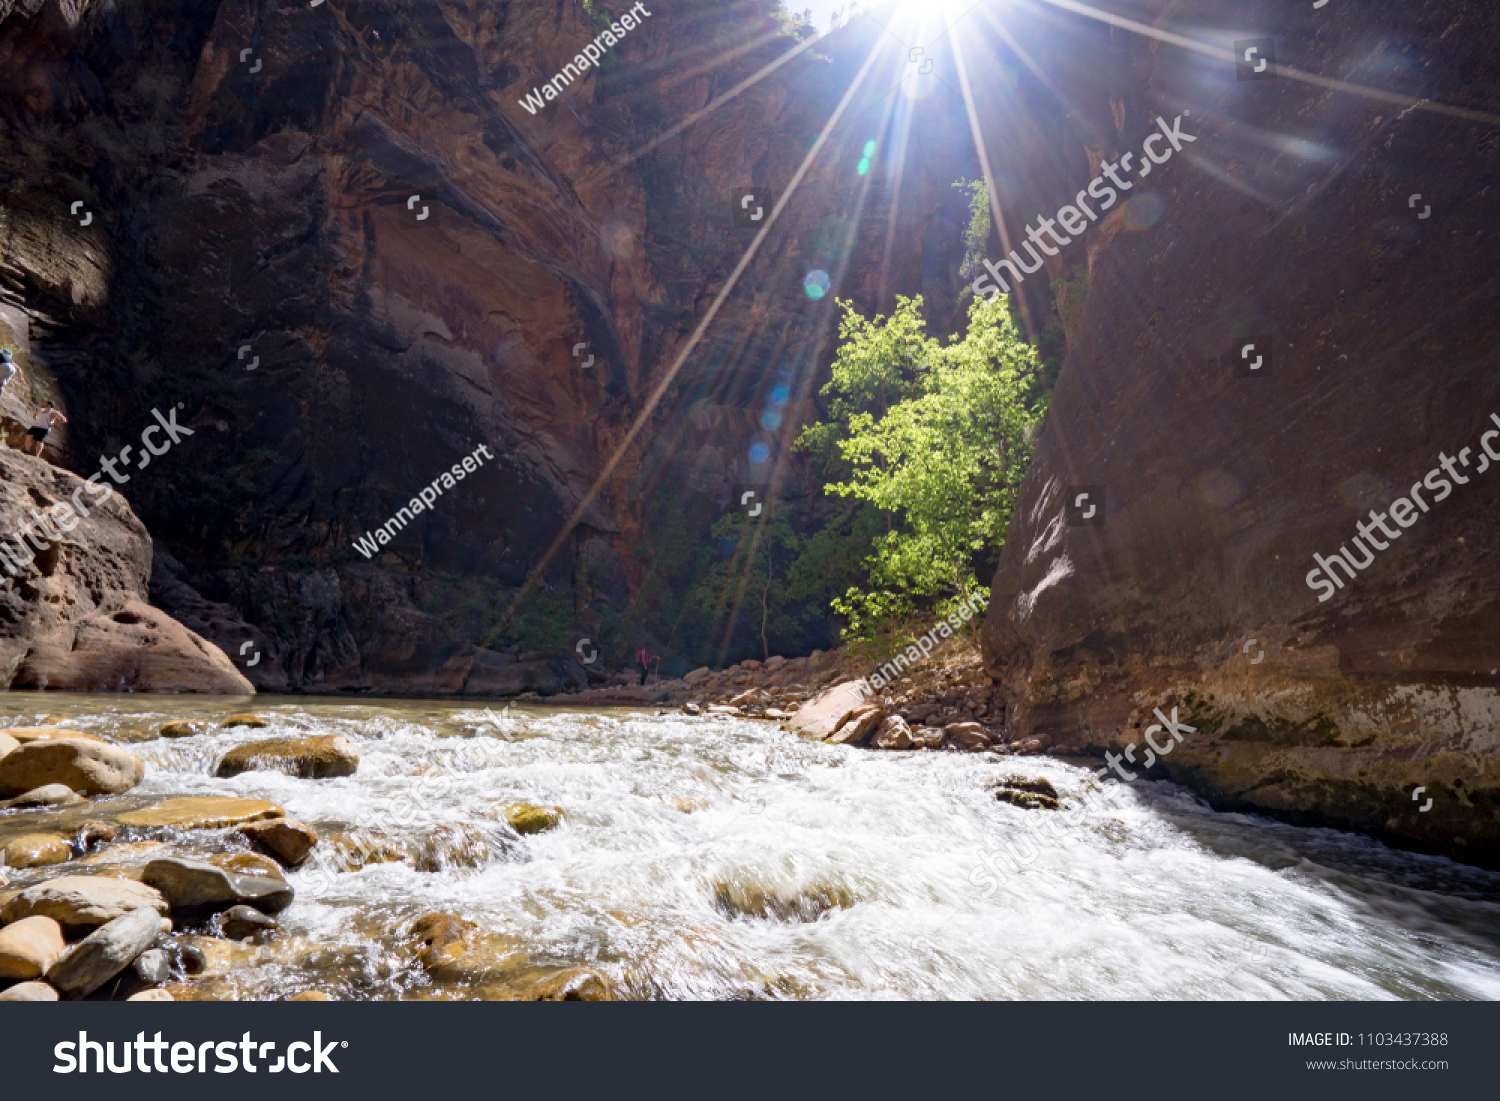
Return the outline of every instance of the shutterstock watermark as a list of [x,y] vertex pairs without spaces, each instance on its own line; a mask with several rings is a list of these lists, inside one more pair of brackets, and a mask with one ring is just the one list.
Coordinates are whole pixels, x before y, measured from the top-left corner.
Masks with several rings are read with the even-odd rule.
[[[194,1042],[163,1040],[161,1031],[154,1032],[154,1040],[145,1040],[145,1032],[138,1032],[134,1040],[120,1040],[121,1058],[117,1064],[115,1057],[116,1041],[90,1041],[87,1031],[79,1031],[77,1041],[61,1041],[54,1046],[54,1074],[126,1074],[136,1070],[142,1073],[204,1074],[210,1072],[227,1075],[242,1069],[250,1074],[262,1070],[272,1074],[288,1070],[294,1073],[340,1073],[330,1054],[337,1048],[348,1048],[348,1040],[323,1043],[321,1031],[314,1031],[312,1041],[293,1041],[273,1063],[270,1059],[277,1046],[276,1041],[256,1042],[248,1030],[237,1040]],[[210,1069],[210,1054],[216,1060]]]
[[[1464,486],[1471,479],[1459,472],[1459,467],[1469,468],[1469,456],[1474,449],[1465,447],[1453,458],[1440,451],[1438,465],[1411,486],[1408,497],[1397,498],[1384,513],[1370,509],[1370,520],[1356,523],[1358,534],[1351,540],[1362,553],[1363,561],[1359,561],[1347,545],[1341,544],[1340,551],[1326,558],[1314,553],[1315,568],[1306,575],[1305,582],[1314,591],[1324,590],[1318,602],[1330,600],[1344,584],[1334,567],[1341,567],[1351,582],[1374,562],[1376,552],[1387,548],[1431,508],[1421,494],[1424,488],[1432,493],[1432,503],[1441,502],[1453,492],[1453,482]],[[1493,460],[1500,461],[1500,450],[1493,449],[1491,441],[1500,436],[1500,415],[1491,412],[1490,419],[1497,425],[1480,438],[1479,464],[1473,471],[1474,475],[1485,473]],[[1399,525],[1393,529],[1387,523],[1388,517]],[[1383,539],[1375,534],[1377,527]]]
[[[1135,154],[1126,152],[1117,163],[1103,162],[1101,176],[1095,177],[1086,189],[1078,192],[1073,204],[1063,205],[1053,218],[1039,218],[1037,228],[1026,227],[1027,240],[1020,243],[1034,262],[1029,268],[1016,250],[1011,250],[1008,258],[995,263],[986,258],[984,262],[988,274],[980,276],[970,285],[975,294],[994,298],[1012,289],[1000,269],[1007,268],[1018,286],[1025,276],[1041,270],[1045,258],[1037,250],[1048,256],[1058,256],[1061,249],[1088,230],[1100,215],[1085,200],[1086,194],[1099,202],[1099,211],[1107,211],[1117,203],[1120,192],[1132,190],[1135,184],[1121,177],[1121,171],[1128,173]],[[1161,116],[1156,120],[1161,132],[1152,134],[1144,141],[1139,162],[1139,178],[1148,176],[1153,166],[1166,163],[1175,152],[1197,139],[1179,129],[1185,112],[1175,118],[1170,126]],[[1171,148],[1159,146],[1164,139]],[[1053,244],[1049,244],[1044,235],[1051,236]],[[992,276],[999,286],[988,283]]]

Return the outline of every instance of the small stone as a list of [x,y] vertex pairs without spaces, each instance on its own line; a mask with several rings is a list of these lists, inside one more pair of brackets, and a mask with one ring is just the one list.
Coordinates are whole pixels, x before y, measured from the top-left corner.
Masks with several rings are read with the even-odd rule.
[[318,835],[312,828],[297,820],[290,818],[280,818],[272,820],[242,825],[238,832],[257,847],[273,856],[285,866],[296,867],[302,863],[319,840]]
[[1038,739],[1034,738],[1011,742],[1007,748],[1012,754],[1021,755],[1036,755],[1042,752],[1042,742]]
[[290,905],[294,897],[294,890],[282,880],[233,874],[207,863],[173,857],[156,859],[147,865],[142,876],[142,883],[159,890],[174,912],[182,911],[189,915],[199,915],[225,910],[242,903],[252,904],[263,912],[276,913]]
[[578,968],[561,972],[537,984],[530,1000],[541,1001],[617,1001],[618,996],[614,987],[608,978],[598,971],[588,968]]
[[923,726],[912,731],[912,748],[917,749],[929,748],[934,749],[942,748],[946,739],[946,732],[943,728],[931,726]]
[[79,876],[59,877],[23,890],[8,902],[0,913],[0,924],[9,924],[34,915],[48,916],[66,928],[100,926],[143,907],[150,908],[160,915],[166,915],[170,908],[160,892],[143,883],[106,876]]
[[882,708],[870,705],[857,710],[825,741],[834,744],[859,745],[875,732],[887,716],[887,712]]
[[189,976],[203,973],[208,967],[208,959],[203,950],[195,945],[178,941],[169,945],[168,950],[174,966],[184,974]]
[[711,676],[711,670],[707,667],[700,667],[687,674],[683,679],[688,684],[697,684]]
[[221,729],[238,727],[261,728],[270,727],[269,721],[252,713],[238,713],[230,716],[221,723]]
[[525,803],[513,803],[504,808],[503,813],[506,820],[516,832],[523,835],[534,834],[555,828],[561,823],[564,813],[560,807],[542,807]]
[[144,808],[119,814],[116,819],[121,825],[152,828],[201,829],[220,829],[254,821],[283,817],[286,813],[280,806],[263,800],[243,798],[208,797],[178,797],[165,800]]
[[171,959],[167,952],[161,949],[151,949],[142,953],[132,964],[132,969],[136,977],[145,985],[154,986],[167,981],[171,973]]
[[765,669],[769,672],[776,672],[785,667],[788,660],[781,656],[773,656],[765,662]]
[[912,731],[905,719],[898,715],[890,715],[883,720],[871,740],[871,747],[875,749],[890,750],[907,750],[913,747]]
[[687,714],[696,716],[702,714],[702,708],[698,703],[690,701],[684,704],[682,708],[683,712]]
[[780,721],[784,721],[792,718],[792,714],[774,707],[768,708],[764,711],[764,717]]
[[139,992],[126,998],[126,1002],[173,1002],[176,1000],[171,993],[165,990],[157,989],[152,989]]
[[159,737],[171,739],[192,737],[208,732],[208,723],[199,721],[187,721],[179,720],[164,724],[158,731]]
[[1042,794],[1036,794],[1026,791],[1019,791],[1006,788],[996,791],[996,800],[1025,809],[1045,809],[1058,810],[1060,805],[1058,799]]
[[440,952],[452,944],[466,944],[472,940],[479,927],[473,922],[453,914],[434,912],[422,916],[415,920],[409,931],[410,940],[409,947],[417,950],[419,954]]
[[27,981],[0,992],[0,1002],[54,1002],[60,1000],[57,990],[46,982],[38,981]]
[[71,850],[65,838],[44,834],[28,834],[13,838],[0,852],[4,865],[17,869],[49,866],[65,862],[71,857]]
[[80,794],[90,796],[125,793],[138,784],[144,776],[145,766],[141,759],[121,748],[97,741],[74,738],[63,738],[52,740],[36,740],[21,746],[0,758],[0,795],[17,796],[50,784],[61,784]]
[[708,714],[736,716],[741,714],[740,709],[737,707],[719,704],[711,705],[706,709]]
[[301,1002],[329,1002],[333,1000],[323,992],[312,990],[302,992],[287,999],[288,1001]]
[[1060,797],[1052,783],[1044,778],[1031,778],[1010,776],[997,781],[995,786],[1042,795],[1055,800]]
[[74,845],[81,850],[87,850],[96,845],[112,843],[118,836],[118,830],[108,823],[97,820],[87,820],[79,827],[74,839]]
[[154,910],[142,908],[110,921],[78,943],[48,969],[46,976],[49,982],[64,994],[81,997],[93,992],[124,969],[159,936],[158,914]]
[[67,948],[61,927],[56,921],[48,917],[38,915],[29,917],[0,928],[0,979],[34,979],[44,974]]
[[296,738],[283,738],[249,743],[230,750],[220,761],[215,773],[218,778],[229,778],[247,771],[280,771],[304,779],[343,777],[355,774],[360,760],[352,741],[341,735],[322,735]]
[[250,906],[237,905],[214,917],[214,923],[226,938],[236,940],[241,940],[276,928],[276,921]]
[[54,783],[35,788],[13,799],[0,803],[0,809],[19,809],[35,807],[66,805],[84,802],[83,798],[64,784]]
[[416,863],[417,871],[435,872],[453,868],[481,868],[489,859],[489,842],[478,829],[466,824],[446,824],[437,826],[428,834]]

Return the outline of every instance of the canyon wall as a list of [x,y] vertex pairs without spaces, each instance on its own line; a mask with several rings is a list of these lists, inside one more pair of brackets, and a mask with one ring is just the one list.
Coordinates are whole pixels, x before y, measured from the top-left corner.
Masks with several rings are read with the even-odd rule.
[[[1171,777],[1220,807],[1369,833],[1400,845],[1500,867],[1500,602],[1496,563],[1500,387],[1495,166],[1500,134],[1492,90],[1500,85],[1500,11],[1484,5],[1374,3],[1338,9],[1201,1],[1116,9],[1163,33],[1216,44],[1220,57],[1114,32],[1129,61],[1115,87],[1075,90],[1107,157],[1138,149],[1163,115],[1197,139],[1140,185],[1116,224],[1094,227],[1087,249],[1087,294],[1070,331],[1070,348],[994,583],[984,638],[987,666],[1009,694],[1013,737],[1039,737],[1060,752],[1110,752],[1129,776]],[[1242,80],[1228,52],[1231,42],[1273,37],[1281,72]],[[1369,565],[1336,586],[1309,574],[1342,548]],[[1157,712],[1193,728],[1168,737]]]

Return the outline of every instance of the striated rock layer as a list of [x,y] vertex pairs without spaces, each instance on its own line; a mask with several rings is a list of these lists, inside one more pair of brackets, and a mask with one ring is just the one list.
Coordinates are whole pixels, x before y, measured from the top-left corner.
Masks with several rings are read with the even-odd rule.
[[[1065,364],[993,585],[984,639],[987,667],[1008,693],[1012,737],[1037,736],[1058,750],[1131,752],[1122,769],[1182,781],[1221,808],[1261,812],[1298,823],[1364,831],[1396,844],[1500,867],[1500,595],[1496,566],[1500,472],[1481,447],[1500,440],[1500,362],[1493,233],[1499,200],[1490,177],[1500,129],[1473,95],[1500,80],[1500,9],[1380,3],[1335,20],[1310,8],[1261,12],[1287,63],[1322,79],[1236,80],[1232,64],[1134,40],[1130,83],[1092,97],[1091,112],[1107,118],[1112,94],[1124,126],[1108,154],[1139,147],[1159,114],[1183,119],[1196,142],[1156,172],[1114,233],[1093,230],[1086,285]],[[1307,575],[1352,539],[1382,515],[1367,569],[1335,588]],[[1162,29],[1208,39],[1216,26],[1247,26],[1241,4],[1177,5]],[[1334,89],[1331,80],[1399,93],[1398,103]],[[1432,477],[1445,455],[1458,464],[1446,494]],[[1250,342],[1267,361],[1252,374],[1240,353]],[[1421,42],[1421,64],[1403,61],[1406,42]],[[1188,727],[1172,738],[1155,711]]]

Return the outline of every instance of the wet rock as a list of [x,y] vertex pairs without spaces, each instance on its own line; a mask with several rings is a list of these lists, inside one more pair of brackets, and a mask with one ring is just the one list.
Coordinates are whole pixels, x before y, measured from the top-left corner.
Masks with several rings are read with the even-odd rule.
[[721,704],[715,704],[709,706],[706,710],[708,714],[734,716],[738,716],[742,713],[738,707]]
[[295,995],[285,1000],[295,1002],[329,1002],[333,1000],[326,994],[322,992],[314,990],[308,990]]
[[1060,806],[1059,802],[1055,797],[1007,788],[1003,788],[996,791],[995,796],[997,800],[1025,809],[1042,809],[1057,810]]
[[696,716],[702,714],[702,708],[698,703],[690,701],[684,704],[682,708],[683,712],[687,714]]
[[479,930],[478,924],[453,914],[434,912],[422,916],[414,921],[409,931],[409,948],[415,950],[424,966],[454,944],[466,945],[474,939]]
[[190,976],[201,974],[207,970],[209,965],[208,957],[201,948],[195,944],[183,941],[174,940],[167,945],[166,949],[173,969]]
[[47,980],[64,995],[81,997],[93,992],[132,963],[159,936],[159,916],[154,909],[143,908],[114,919],[100,927],[73,947],[46,971]]
[[523,835],[535,834],[555,828],[561,823],[564,813],[561,807],[543,807],[525,803],[514,803],[505,807],[502,812],[505,819],[516,832]]
[[219,725],[222,730],[236,727],[259,728],[265,728],[271,726],[269,721],[252,713],[237,713],[230,716]]
[[25,889],[10,900],[0,912],[0,924],[7,925],[35,915],[50,917],[65,928],[101,926],[143,907],[163,916],[170,910],[167,901],[157,890],[143,883],[106,876],[79,876],[60,877]]
[[20,746],[0,759],[0,795],[18,796],[49,784],[61,784],[83,795],[122,794],[137,785],[144,776],[145,767],[141,759],[120,748],[105,743],[77,738],[63,738],[54,740],[37,740]]
[[980,724],[972,722],[962,722],[949,725],[945,728],[949,747],[964,751],[975,752],[990,748],[992,741],[988,733]]
[[777,672],[784,668],[787,664],[787,659],[781,656],[774,656],[766,660],[764,667],[766,671],[772,673]]
[[65,862],[71,857],[71,849],[66,839],[55,835],[41,834],[26,834],[13,839],[0,850],[0,858],[6,866],[17,869],[49,866]]
[[700,667],[687,674],[683,679],[688,684],[695,685],[707,679],[712,675],[711,670],[707,667]]
[[780,721],[784,721],[792,718],[792,713],[787,712],[775,707],[764,710],[764,717]]
[[827,911],[852,907],[856,900],[843,884],[833,883],[810,884],[792,888],[779,884],[767,885],[751,881],[720,879],[713,884],[714,907],[727,917],[750,917],[783,922],[814,922]]
[[113,842],[118,836],[118,829],[111,824],[98,820],[88,820],[80,825],[74,837],[73,845],[85,852],[95,846],[101,846]]
[[477,828],[466,824],[444,824],[433,828],[426,837],[416,864],[417,871],[437,872],[452,868],[480,868],[488,861],[490,851],[488,840]]
[[831,744],[859,745],[876,731],[887,716],[887,712],[882,707],[868,706],[855,712],[826,740]]
[[14,738],[7,734],[0,732],[0,758],[4,756],[18,747],[20,743]]
[[341,735],[323,735],[295,738],[282,738],[250,743],[231,749],[220,761],[215,774],[220,778],[229,778],[247,771],[278,771],[302,778],[326,778],[350,776],[358,769],[359,757],[353,743]]
[[44,974],[66,949],[62,928],[56,921],[48,917],[37,915],[15,922],[0,929],[0,979],[34,979]]
[[0,1002],[54,1002],[60,1000],[57,990],[46,982],[38,981],[27,981],[0,992]]
[[0,803],[0,809],[19,809],[35,807],[67,805],[84,802],[84,798],[64,784],[48,784],[31,790],[15,798]]
[[190,721],[180,720],[167,723],[160,727],[158,733],[161,738],[173,739],[193,737],[207,732],[209,723],[199,721]]
[[132,995],[125,999],[128,1002],[171,1002],[175,1001],[173,994],[168,991],[159,989],[150,989]]
[[223,853],[210,855],[206,858],[207,862],[228,872],[235,874],[286,880],[280,864],[269,857],[256,853]]
[[529,1000],[540,1001],[588,1001],[595,1002],[620,1000],[613,983],[602,973],[590,968],[576,968],[558,973],[536,984]]
[[145,867],[142,883],[159,890],[174,912],[180,911],[187,915],[203,915],[228,909],[239,904],[252,904],[264,913],[276,913],[290,905],[294,896],[294,890],[283,880],[234,874],[207,863],[173,857],[155,859]]
[[907,750],[913,747],[912,731],[905,719],[898,715],[890,715],[883,719],[871,740],[871,747],[875,749],[890,750]]
[[863,685],[855,681],[847,681],[824,690],[797,710],[787,728],[800,736],[818,740],[826,740],[857,713],[862,713],[871,705],[865,693]]
[[91,741],[101,744],[111,744],[99,736],[58,726],[43,725],[34,727],[18,728],[10,728],[0,732],[23,745],[39,741],[50,741],[68,739]]
[[1033,738],[1011,742],[1007,747],[1010,753],[1017,755],[1036,755],[1042,753],[1043,747],[1039,739]]
[[254,935],[276,929],[276,923],[274,919],[254,908],[246,905],[237,905],[217,915],[213,920],[214,926],[226,937],[233,940],[244,940]]
[[256,847],[273,856],[285,866],[296,867],[302,863],[319,840],[318,835],[312,828],[297,820],[289,818],[281,818],[266,821],[247,824],[240,827],[238,832]]
[[273,803],[256,799],[209,797],[179,797],[164,800],[151,806],[117,815],[116,821],[126,826],[185,829],[219,829],[250,822],[285,817],[285,810]]
[[337,836],[333,843],[333,861],[336,867],[348,871],[356,871],[368,865],[391,863],[411,863],[411,854],[405,843],[378,829],[369,828],[354,830],[347,834]]
[[928,726],[915,728],[912,732],[912,749],[939,749],[943,747],[946,741],[947,733],[943,728]]
[[172,959],[164,949],[154,948],[142,953],[131,965],[134,976],[142,983],[149,986],[154,986],[164,982],[170,978],[172,967]]

